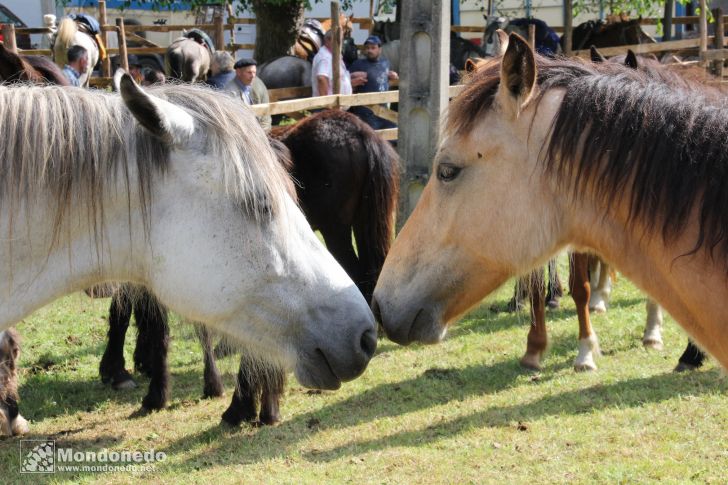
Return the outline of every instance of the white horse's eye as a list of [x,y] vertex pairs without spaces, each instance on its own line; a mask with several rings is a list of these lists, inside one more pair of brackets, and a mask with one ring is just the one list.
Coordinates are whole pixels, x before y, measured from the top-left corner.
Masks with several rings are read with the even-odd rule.
[[462,169],[462,168],[452,164],[448,163],[440,163],[437,168],[437,175],[438,179],[444,182],[449,182],[453,180],[458,176]]

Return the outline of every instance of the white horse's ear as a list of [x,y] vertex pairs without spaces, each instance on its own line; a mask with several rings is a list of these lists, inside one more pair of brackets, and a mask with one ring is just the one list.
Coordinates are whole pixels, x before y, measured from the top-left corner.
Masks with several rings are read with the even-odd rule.
[[113,80],[115,89],[119,92],[126,106],[140,125],[147,129],[151,134],[168,144],[182,144],[190,138],[194,131],[194,120],[192,116],[181,108],[165,100],[149,95],[140,88],[129,74],[122,69],[118,69]]
[[494,52],[496,56],[501,56],[505,55],[505,53],[509,44],[509,40],[508,35],[505,31],[501,29],[497,29],[495,33],[496,33],[496,38],[495,36],[496,44],[494,47]]
[[511,33],[508,40],[508,46],[501,62],[501,74],[500,83],[496,97],[498,103],[505,113],[510,113],[516,118],[524,106],[530,99],[535,90],[536,78],[536,66],[533,51],[526,41],[517,34]]

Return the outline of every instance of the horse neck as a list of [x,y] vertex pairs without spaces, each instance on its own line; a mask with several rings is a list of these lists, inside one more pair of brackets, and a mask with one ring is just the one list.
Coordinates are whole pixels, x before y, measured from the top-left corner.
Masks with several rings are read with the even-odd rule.
[[[145,236],[139,208],[139,197],[134,183],[129,184],[129,198],[123,176],[117,176],[115,185],[109,184],[104,187],[102,198],[104,221],[94,226],[89,217],[89,203],[72,196],[63,220],[59,225],[56,239],[54,219],[58,203],[54,196],[44,195],[28,200],[22,200],[16,205],[3,203],[4,209],[0,215],[0,232],[3,236],[0,246],[0,271],[3,275],[0,285],[0,329],[13,324],[32,312],[62,296],[88,287],[98,282],[116,280],[142,282],[145,276],[142,270],[148,260],[150,248]],[[135,164],[129,164],[129,180],[136,180]]]
[[[677,239],[665,243],[659,231],[650,231],[644,226],[630,221],[628,208],[625,203],[613,208],[605,215],[602,201],[586,198],[576,206],[565,210],[573,224],[570,228],[570,235],[567,239],[573,242],[574,247],[594,251],[619,269],[624,275],[661,304],[697,341],[721,362],[728,369],[728,342],[725,338],[725,320],[723,305],[728,297],[724,264],[719,260],[717,264],[701,249],[695,254],[685,256],[692,250],[698,235],[697,225],[691,222]],[[628,193],[619,199],[625,201],[631,199]],[[698,217],[695,209],[692,219]]]

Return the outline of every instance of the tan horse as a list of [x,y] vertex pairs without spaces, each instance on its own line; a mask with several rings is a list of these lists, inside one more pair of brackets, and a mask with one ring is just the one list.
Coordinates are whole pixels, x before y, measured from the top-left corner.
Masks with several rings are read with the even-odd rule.
[[726,278],[728,271],[728,214],[724,209],[728,195],[728,177],[722,169],[728,161],[728,152],[719,148],[728,129],[728,116],[709,95],[700,96],[701,85],[689,93],[680,87],[658,83],[622,65],[590,64],[580,60],[548,59],[535,55],[524,39],[511,34],[505,56],[480,68],[451,108],[430,179],[417,206],[392,247],[375,290],[373,307],[390,339],[403,344],[418,341],[436,343],[446,334],[446,327],[512,276],[526,273],[569,245],[601,255],[662,304],[698,343],[728,368],[728,336],[723,304],[728,297]]

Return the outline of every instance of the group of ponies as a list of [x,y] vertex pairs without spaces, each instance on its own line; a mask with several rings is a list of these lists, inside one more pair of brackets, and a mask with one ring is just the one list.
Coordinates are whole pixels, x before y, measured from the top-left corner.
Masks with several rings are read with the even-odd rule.
[[[200,87],[179,85],[142,90],[122,71],[114,80],[119,95],[53,87],[0,87],[0,116],[11,121],[0,128],[0,167],[5,175],[0,182],[3,280],[0,284],[0,326],[5,329],[43,305],[63,295],[106,281],[128,281],[148,288],[165,307],[238,340],[247,358],[267,368],[292,369],[304,386],[332,389],[362,373],[377,346],[373,317],[363,293],[313,234],[302,194],[300,208],[285,168],[245,105]],[[722,209],[728,202],[727,150],[728,114],[725,98],[719,91],[620,63],[545,58],[537,55],[520,36],[513,34],[503,39],[503,55],[480,66],[450,108],[428,185],[384,261],[370,304],[388,337],[399,344],[440,342],[453,322],[508,279],[537,267],[568,246],[601,255],[661,303],[698,343],[728,368],[728,341],[721,315],[728,255],[728,217]],[[0,337],[12,355],[17,354],[14,335],[6,330]],[[278,135],[283,144],[297,130]]]

